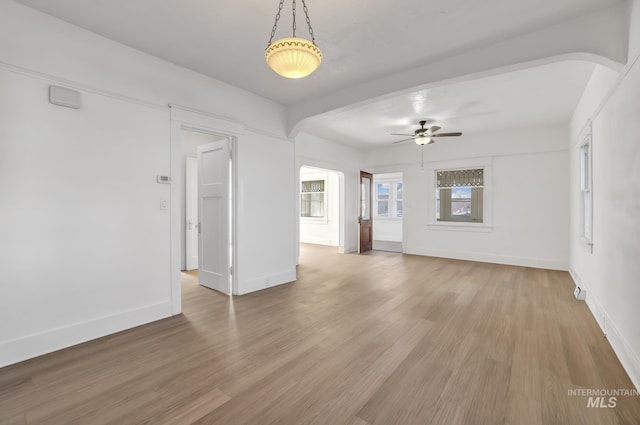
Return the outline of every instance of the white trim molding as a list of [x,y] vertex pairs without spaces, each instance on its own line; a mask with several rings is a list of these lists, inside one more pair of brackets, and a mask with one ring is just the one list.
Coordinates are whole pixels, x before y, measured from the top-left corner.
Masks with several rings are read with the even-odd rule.
[[0,367],[2,367],[69,347],[152,322],[171,316],[171,305],[169,301],[159,303],[95,319],[58,328],[12,340],[0,342]]
[[603,307],[601,303],[594,293],[589,282],[581,278],[574,269],[570,269],[569,272],[576,286],[580,286],[581,289],[586,290],[586,304],[611,346],[631,380],[637,390],[640,391],[640,355],[636,353],[626,339],[620,332],[614,322]]

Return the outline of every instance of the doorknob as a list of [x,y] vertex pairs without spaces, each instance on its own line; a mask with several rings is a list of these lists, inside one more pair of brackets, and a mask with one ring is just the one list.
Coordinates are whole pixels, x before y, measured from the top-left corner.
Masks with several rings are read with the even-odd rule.
[[193,222],[189,219],[188,218],[187,225],[187,230],[192,230],[193,224]]

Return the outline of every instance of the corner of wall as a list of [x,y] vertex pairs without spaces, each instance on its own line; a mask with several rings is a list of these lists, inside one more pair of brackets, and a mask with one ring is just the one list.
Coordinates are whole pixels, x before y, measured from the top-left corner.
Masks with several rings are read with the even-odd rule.
[[586,304],[603,333],[609,342],[620,362],[630,378],[636,389],[640,391],[640,356],[633,349],[626,339],[620,332],[592,290],[593,286],[579,275],[574,268],[570,268],[569,272],[575,284],[586,291]]

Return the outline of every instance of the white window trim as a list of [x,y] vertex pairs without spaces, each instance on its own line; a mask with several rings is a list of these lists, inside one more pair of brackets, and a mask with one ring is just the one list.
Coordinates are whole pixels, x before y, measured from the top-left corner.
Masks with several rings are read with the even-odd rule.
[[[375,205],[375,214],[372,215],[375,220],[388,221],[402,221],[404,217],[396,217],[396,212],[397,191],[395,187],[396,183],[403,183],[402,178],[386,178],[376,179],[374,174],[373,186],[374,184],[373,191],[374,198],[372,204]],[[377,183],[390,183],[389,204],[389,211],[390,215],[389,217],[381,216],[377,215]],[[404,206],[404,198],[402,201]]]
[[323,217],[305,217],[301,216],[300,205],[300,201],[302,197],[302,192],[299,192],[299,197],[298,214],[299,218],[302,223],[313,224],[328,224],[328,198],[327,194],[328,190],[328,173],[314,173],[310,174],[300,175],[300,180],[299,187],[301,187],[301,183],[304,181],[323,180],[325,185],[323,195],[324,193],[323,212]]
[[[578,239],[589,253],[593,253],[593,160],[593,148],[592,123],[590,119],[581,132],[579,141],[576,147],[578,150],[578,165],[577,169],[578,173],[579,190],[578,197],[580,205],[579,209],[580,213]],[[586,184],[590,193],[588,209],[586,212],[584,208],[583,189],[583,173],[582,150],[586,145],[588,149],[587,179]],[[585,231],[585,222],[587,214],[589,217],[589,224],[588,235]]]
[[[493,224],[493,158],[488,157],[484,158],[474,158],[449,161],[440,161],[427,164],[426,169],[426,179],[428,206],[427,222],[426,225],[430,230],[451,231],[478,232],[493,232]],[[463,222],[440,222],[436,220],[436,172],[444,170],[458,170],[471,169],[474,168],[484,168],[483,179],[484,183],[483,188],[483,223]]]

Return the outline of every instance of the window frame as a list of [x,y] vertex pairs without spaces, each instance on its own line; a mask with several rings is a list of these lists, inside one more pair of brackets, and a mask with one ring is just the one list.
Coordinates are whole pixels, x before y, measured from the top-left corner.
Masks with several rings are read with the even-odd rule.
[[586,126],[577,146],[578,152],[578,188],[579,192],[578,196],[580,207],[579,206],[580,215],[578,236],[580,240],[590,253],[593,251],[593,142],[591,121],[589,121]]
[[[374,174],[373,187],[374,185],[373,196],[373,200],[372,205],[376,207],[373,215],[372,213],[372,217],[377,220],[402,221],[404,216],[404,184],[402,178],[386,178],[376,179]],[[387,199],[389,215],[388,216],[378,215],[378,184],[389,184],[389,198]],[[398,210],[397,205],[398,200],[403,203],[403,216],[399,217],[397,215]],[[397,194],[398,196],[397,184],[403,184],[403,195],[402,199],[398,199]]]
[[[301,176],[300,180],[299,203],[299,219],[308,222],[324,223],[328,222],[328,218],[327,213],[328,213],[327,200],[328,180],[327,176],[305,176]],[[302,216],[302,198],[304,193],[322,193],[323,197],[322,216]],[[314,182],[316,181],[323,181],[324,188],[323,192],[303,192],[302,189],[304,182]]]
[[[426,225],[430,230],[453,231],[480,232],[493,232],[493,192],[492,182],[493,158],[471,158],[469,159],[437,162],[429,164],[426,168],[427,204],[427,221]],[[437,207],[436,197],[437,193],[437,171],[444,171],[469,170],[467,169],[483,169],[483,197],[482,202],[483,218],[483,222],[463,221],[437,221]]]

